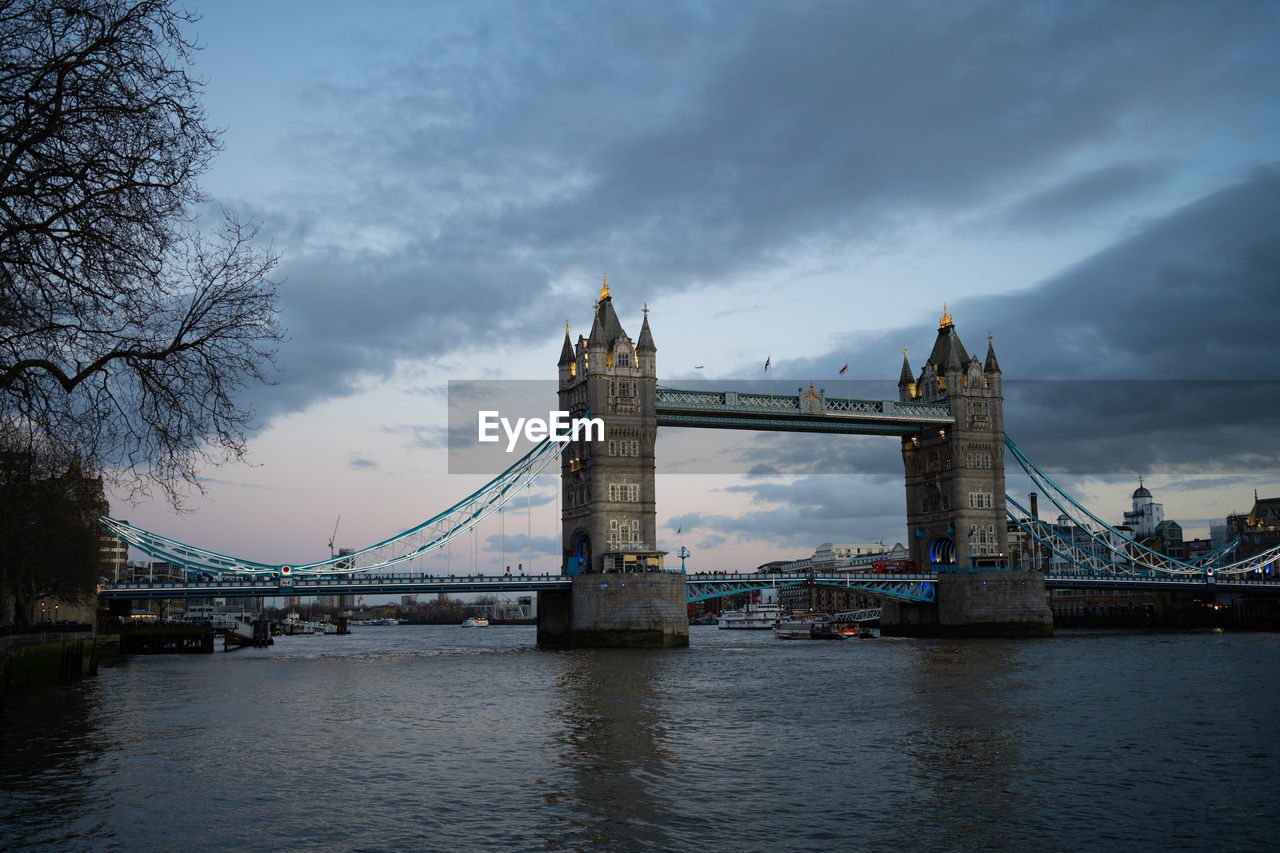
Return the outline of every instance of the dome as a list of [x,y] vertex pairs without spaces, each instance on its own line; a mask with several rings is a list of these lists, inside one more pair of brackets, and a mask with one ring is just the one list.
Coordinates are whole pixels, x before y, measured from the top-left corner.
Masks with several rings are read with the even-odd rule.
[[1151,492],[1145,488],[1146,487],[1140,483],[1139,487],[1133,492],[1132,497],[1133,499],[1144,498],[1151,498],[1152,496]]

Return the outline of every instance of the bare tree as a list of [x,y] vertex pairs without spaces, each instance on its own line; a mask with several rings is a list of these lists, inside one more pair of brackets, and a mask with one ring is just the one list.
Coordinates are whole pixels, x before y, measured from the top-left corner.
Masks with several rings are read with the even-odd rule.
[[184,484],[195,484],[199,465],[242,458],[253,413],[234,398],[247,385],[268,381],[278,343],[277,284],[269,278],[277,258],[254,246],[255,230],[225,214],[220,230],[202,235],[197,218],[205,203],[197,181],[219,148],[218,132],[208,126],[191,63],[197,47],[182,31],[195,19],[168,0],[0,0],[0,448],[19,451],[49,447],[141,495],[158,485],[177,506]]

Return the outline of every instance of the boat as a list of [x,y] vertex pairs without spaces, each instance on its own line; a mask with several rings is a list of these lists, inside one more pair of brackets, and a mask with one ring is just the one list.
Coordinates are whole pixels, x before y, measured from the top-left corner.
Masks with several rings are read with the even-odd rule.
[[781,622],[773,629],[774,635],[782,639],[807,639],[840,640],[857,637],[870,636],[858,623],[836,621],[826,614],[811,614]]
[[490,624],[488,619],[484,617],[471,617],[464,621],[461,626],[464,627],[486,627]]
[[812,630],[817,621],[814,616],[804,616],[781,621],[773,627],[773,636],[783,639],[812,639]]
[[784,619],[785,614],[782,606],[776,603],[764,603],[760,604],[748,604],[741,610],[728,611],[721,613],[718,623],[719,629],[740,629],[763,630],[771,629]]

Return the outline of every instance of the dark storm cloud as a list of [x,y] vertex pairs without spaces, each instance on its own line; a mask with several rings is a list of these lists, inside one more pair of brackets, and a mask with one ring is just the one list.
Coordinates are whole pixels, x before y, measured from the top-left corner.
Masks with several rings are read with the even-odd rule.
[[[1151,187],[1160,176],[1120,150],[1245,117],[1270,129],[1275,120],[1274,9],[1263,4],[849,4],[735,2],[720,4],[509,4],[479,13],[467,30],[426,36],[407,59],[402,50],[374,60],[371,83],[321,81],[309,95],[319,107],[290,150],[301,169],[327,174],[342,162],[331,188],[298,199],[285,234],[302,235],[310,247],[286,253],[286,320],[293,341],[282,354],[283,382],[259,403],[264,415],[293,410],[387,374],[400,358],[435,359],[483,340],[544,341],[564,314],[563,297],[549,298],[553,281],[622,268],[655,293],[778,268],[791,256],[872,245],[916,215],[945,216],[987,203],[1091,157],[1092,169],[1019,202],[1042,221]],[[366,254],[335,247],[356,229],[351,223],[413,239]]]
[[[990,327],[1005,381],[1007,431],[1039,465],[1082,474],[1181,472],[1255,472],[1273,475],[1280,470],[1280,444],[1275,437],[1275,424],[1280,421],[1280,384],[1276,372],[1280,313],[1280,171],[1260,168],[1242,183],[1180,209],[1128,239],[1026,292],[964,301],[953,307],[958,331],[970,352],[983,358],[981,332]],[[852,362],[896,375],[901,363],[889,340],[916,340],[919,352],[926,352],[936,332],[920,328],[905,328],[788,366],[797,372],[826,370],[849,352]],[[839,460],[839,449],[814,448],[813,465]],[[922,365],[918,357],[911,365],[917,374]]]
[[1136,195],[1157,185],[1169,177],[1169,171],[1165,166],[1151,163],[1118,163],[1087,171],[1022,199],[1010,207],[1001,219],[1006,227],[1036,229],[1073,224],[1092,211],[1105,209],[1114,204]]

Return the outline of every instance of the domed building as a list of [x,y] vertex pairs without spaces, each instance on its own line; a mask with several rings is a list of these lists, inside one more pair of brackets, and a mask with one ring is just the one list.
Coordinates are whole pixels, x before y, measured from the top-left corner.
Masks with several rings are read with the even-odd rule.
[[1163,504],[1154,502],[1152,493],[1147,489],[1140,478],[1139,486],[1132,494],[1132,511],[1124,511],[1124,525],[1130,528],[1134,533],[1134,537],[1139,540],[1156,535],[1157,529],[1164,520],[1164,513]]

